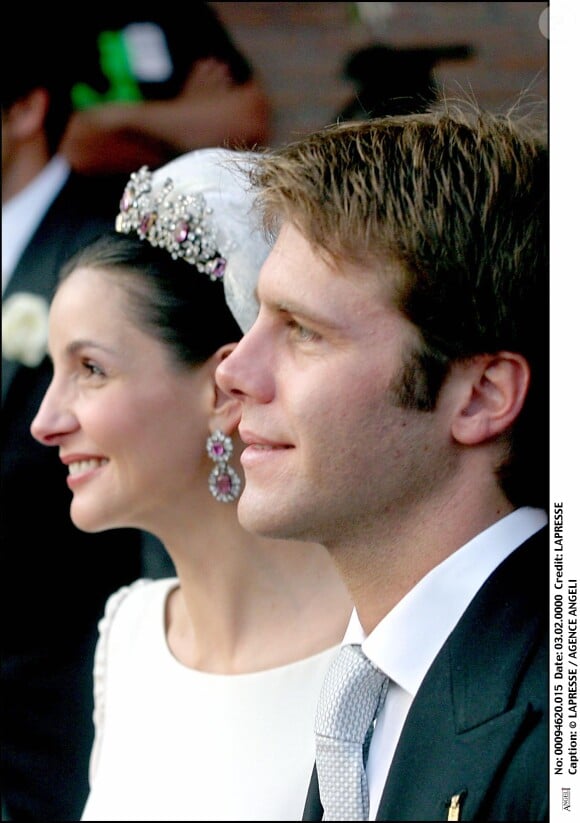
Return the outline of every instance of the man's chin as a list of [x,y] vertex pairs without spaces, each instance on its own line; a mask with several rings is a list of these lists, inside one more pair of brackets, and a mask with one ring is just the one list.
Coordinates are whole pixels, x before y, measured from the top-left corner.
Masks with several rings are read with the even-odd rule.
[[238,519],[242,527],[247,531],[263,537],[275,539],[304,541],[309,542],[311,538],[303,535],[303,523],[295,516],[293,510],[286,504],[281,505],[270,496],[265,499],[249,492],[245,488],[238,502]]
[[246,488],[239,499],[237,512],[239,521],[243,528],[250,532],[264,537],[279,538],[284,538],[286,535],[280,532],[283,528],[279,517],[272,513],[277,512],[277,508],[270,500],[270,505],[258,502],[255,497],[248,493]]

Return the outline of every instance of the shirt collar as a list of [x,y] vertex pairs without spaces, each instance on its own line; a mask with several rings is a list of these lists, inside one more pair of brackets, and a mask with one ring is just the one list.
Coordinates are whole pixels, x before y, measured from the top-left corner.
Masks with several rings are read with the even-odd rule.
[[414,697],[432,662],[478,590],[502,561],[513,551],[547,523],[547,513],[541,509],[522,507],[512,512],[486,529],[460,548],[425,575],[381,621],[367,638],[354,609],[342,643],[361,643],[364,653],[394,681]]

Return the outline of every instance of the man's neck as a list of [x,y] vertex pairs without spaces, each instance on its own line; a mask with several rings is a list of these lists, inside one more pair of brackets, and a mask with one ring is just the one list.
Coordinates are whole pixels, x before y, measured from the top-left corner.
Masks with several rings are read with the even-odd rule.
[[6,203],[18,194],[38,176],[50,161],[51,157],[47,150],[43,150],[35,143],[27,143],[19,147],[15,155],[3,164],[2,175],[2,204]]
[[347,586],[365,630],[369,633],[380,621],[425,575],[476,536],[511,512],[514,508],[499,490],[487,502],[482,489],[479,499],[472,491],[464,488],[461,501],[453,497],[413,513],[409,512],[403,518],[387,517],[374,532],[365,534],[363,540],[327,548]]

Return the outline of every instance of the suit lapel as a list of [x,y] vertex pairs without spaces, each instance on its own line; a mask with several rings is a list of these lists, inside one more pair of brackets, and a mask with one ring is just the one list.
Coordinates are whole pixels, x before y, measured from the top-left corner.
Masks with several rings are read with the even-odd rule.
[[[17,292],[29,292],[42,296],[50,303],[56,280],[59,266],[62,259],[62,228],[60,216],[62,205],[67,199],[70,184],[66,184],[51,206],[24,250],[7,285],[3,300]],[[4,403],[10,387],[19,369],[24,367],[18,361],[2,359],[2,405]]]
[[[531,701],[518,703],[514,699],[519,676],[537,650],[547,626],[546,529],[542,529],[508,557],[485,583],[434,661],[421,686],[407,717],[378,809],[377,820],[420,821],[475,818],[489,796],[495,775],[509,756],[514,740],[537,722],[542,710]],[[322,810],[319,796],[317,773],[314,766],[302,820],[322,820]],[[454,806],[460,817],[454,818]]]
[[[531,656],[537,652],[538,640],[547,621],[545,612],[548,600],[543,569],[545,562],[545,528],[512,553],[484,585],[445,644],[425,678],[411,708],[400,739],[379,807],[377,820],[446,820],[453,796],[459,797],[462,819],[475,819],[493,784],[493,779],[518,735],[536,723],[542,711],[531,702],[513,703],[518,679]],[[530,585],[523,586],[522,580],[531,581]]]
[[[88,179],[72,173],[47,211],[37,230],[26,247],[7,286],[4,297],[19,291],[31,292],[46,297],[47,303],[51,301],[61,266],[69,256],[104,230],[113,228],[119,196],[126,182],[123,176],[123,184],[117,177]],[[2,359],[2,404],[21,365],[14,361],[6,361]]]
[[[54,284],[54,265],[43,256],[41,260],[46,261],[46,267],[37,263],[32,246],[29,244],[19,262],[6,289],[3,301],[11,295],[21,291],[37,294],[44,297],[49,304]],[[4,405],[10,388],[19,370],[25,367],[19,361],[2,358],[2,405]],[[44,241],[48,246],[48,237]]]
[[489,717],[480,725],[462,729],[457,726],[457,697],[454,691],[455,679],[451,671],[452,665],[447,653],[438,660],[438,670],[430,673],[425,693],[417,697],[405,726],[378,810],[377,820],[393,820],[426,821],[447,819],[454,797],[458,799],[462,819],[477,819],[479,810],[485,803],[496,772],[509,754],[511,746],[518,735],[536,722],[534,706],[527,705],[503,712],[498,716]]

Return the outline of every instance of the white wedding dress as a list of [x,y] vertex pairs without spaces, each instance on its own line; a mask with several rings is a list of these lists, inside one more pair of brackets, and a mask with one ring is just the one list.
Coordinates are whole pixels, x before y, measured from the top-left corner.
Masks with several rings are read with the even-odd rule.
[[164,621],[166,598],[179,581],[169,579],[139,580],[111,596],[101,623],[95,662],[95,737],[90,766],[90,794],[81,819],[85,821],[221,821],[300,820],[314,762],[314,714],[322,679],[338,646],[296,663],[257,673],[236,675],[209,674],[187,668],[172,656],[165,639]]

